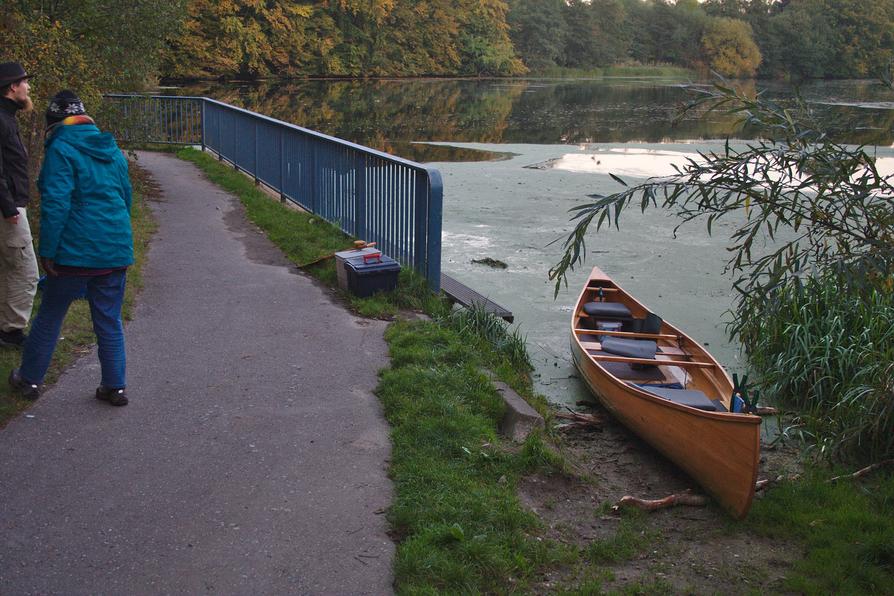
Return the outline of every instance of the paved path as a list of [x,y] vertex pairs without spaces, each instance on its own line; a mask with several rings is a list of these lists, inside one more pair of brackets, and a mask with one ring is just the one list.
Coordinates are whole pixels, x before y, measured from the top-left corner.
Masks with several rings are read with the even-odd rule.
[[95,352],[81,359],[28,411],[0,431],[0,594],[273,594],[390,593],[393,550],[382,511],[392,499],[385,465],[390,452],[386,423],[374,394],[378,370],[388,364],[383,323],[358,319],[336,304],[312,280],[296,272],[256,229],[246,223],[239,201],[208,183],[192,165],[163,154],[140,154],[140,161],[161,185],[165,199],[152,205],[161,226],[152,243],[139,305],[126,330],[130,406],[116,409],[92,398],[100,374]]

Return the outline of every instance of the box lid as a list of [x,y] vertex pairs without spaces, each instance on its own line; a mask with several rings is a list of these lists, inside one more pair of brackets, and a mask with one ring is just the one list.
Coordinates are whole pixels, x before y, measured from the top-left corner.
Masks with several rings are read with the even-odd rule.
[[359,250],[355,249],[351,249],[343,251],[336,252],[335,255],[336,259],[345,260],[354,257],[368,255],[381,254],[380,250],[376,248],[365,248]]
[[355,256],[345,260],[345,267],[350,268],[357,273],[385,272],[392,271],[399,271],[401,267],[399,263],[389,257],[383,255],[378,259],[366,259],[362,256]]

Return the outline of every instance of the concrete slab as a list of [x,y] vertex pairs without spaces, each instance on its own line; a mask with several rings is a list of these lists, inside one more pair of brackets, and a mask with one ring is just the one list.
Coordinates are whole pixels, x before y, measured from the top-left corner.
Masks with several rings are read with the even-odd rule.
[[544,419],[538,412],[510,387],[501,381],[492,380],[494,386],[501,396],[507,407],[499,426],[500,433],[516,442],[524,442],[535,429],[543,429],[545,425]]
[[145,270],[146,283],[132,322],[126,327],[130,406],[115,409],[92,398],[100,370],[94,353],[81,359],[23,416],[0,431],[0,594],[108,594],[186,593],[251,594],[390,593],[393,550],[382,511],[390,505],[392,490],[385,471],[390,451],[388,429],[374,391],[378,370],[388,364],[383,322],[359,319],[347,312],[309,278],[297,272],[257,230],[245,222],[239,202],[205,180],[195,167],[168,155],[141,153],[140,162],[160,184],[165,198],[152,206],[160,224]]

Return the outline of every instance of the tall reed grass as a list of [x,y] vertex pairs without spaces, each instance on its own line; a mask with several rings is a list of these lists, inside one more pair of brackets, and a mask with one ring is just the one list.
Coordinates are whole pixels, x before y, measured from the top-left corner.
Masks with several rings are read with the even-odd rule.
[[827,458],[843,457],[870,460],[894,456],[894,303],[894,294],[890,289],[890,283],[878,285],[872,289],[851,289],[834,275],[804,283],[800,288],[791,287],[766,302],[761,311],[763,316],[751,318],[751,323],[742,329],[741,337],[749,349],[749,360],[761,380],[761,384],[777,402],[798,411],[797,429]]
[[502,355],[519,370],[527,372],[534,369],[526,346],[526,336],[522,334],[518,327],[512,328],[504,321],[485,311],[483,307],[474,304],[468,308],[453,310],[449,315],[441,318],[441,322],[456,331],[462,336],[470,340],[481,340],[493,347],[496,352]]

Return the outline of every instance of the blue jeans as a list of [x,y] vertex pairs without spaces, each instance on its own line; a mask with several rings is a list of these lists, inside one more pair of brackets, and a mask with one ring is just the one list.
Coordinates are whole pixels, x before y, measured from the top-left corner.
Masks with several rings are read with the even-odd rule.
[[124,388],[126,367],[124,334],[121,313],[126,283],[126,269],[99,276],[47,276],[43,289],[39,310],[25,342],[20,373],[24,380],[33,384],[41,384],[49,367],[51,358],[60,334],[64,318],[72,301],[85,294],[90,306],[91,317],[98,344],[98,353],[102,372],[101,385],[110,388]]

